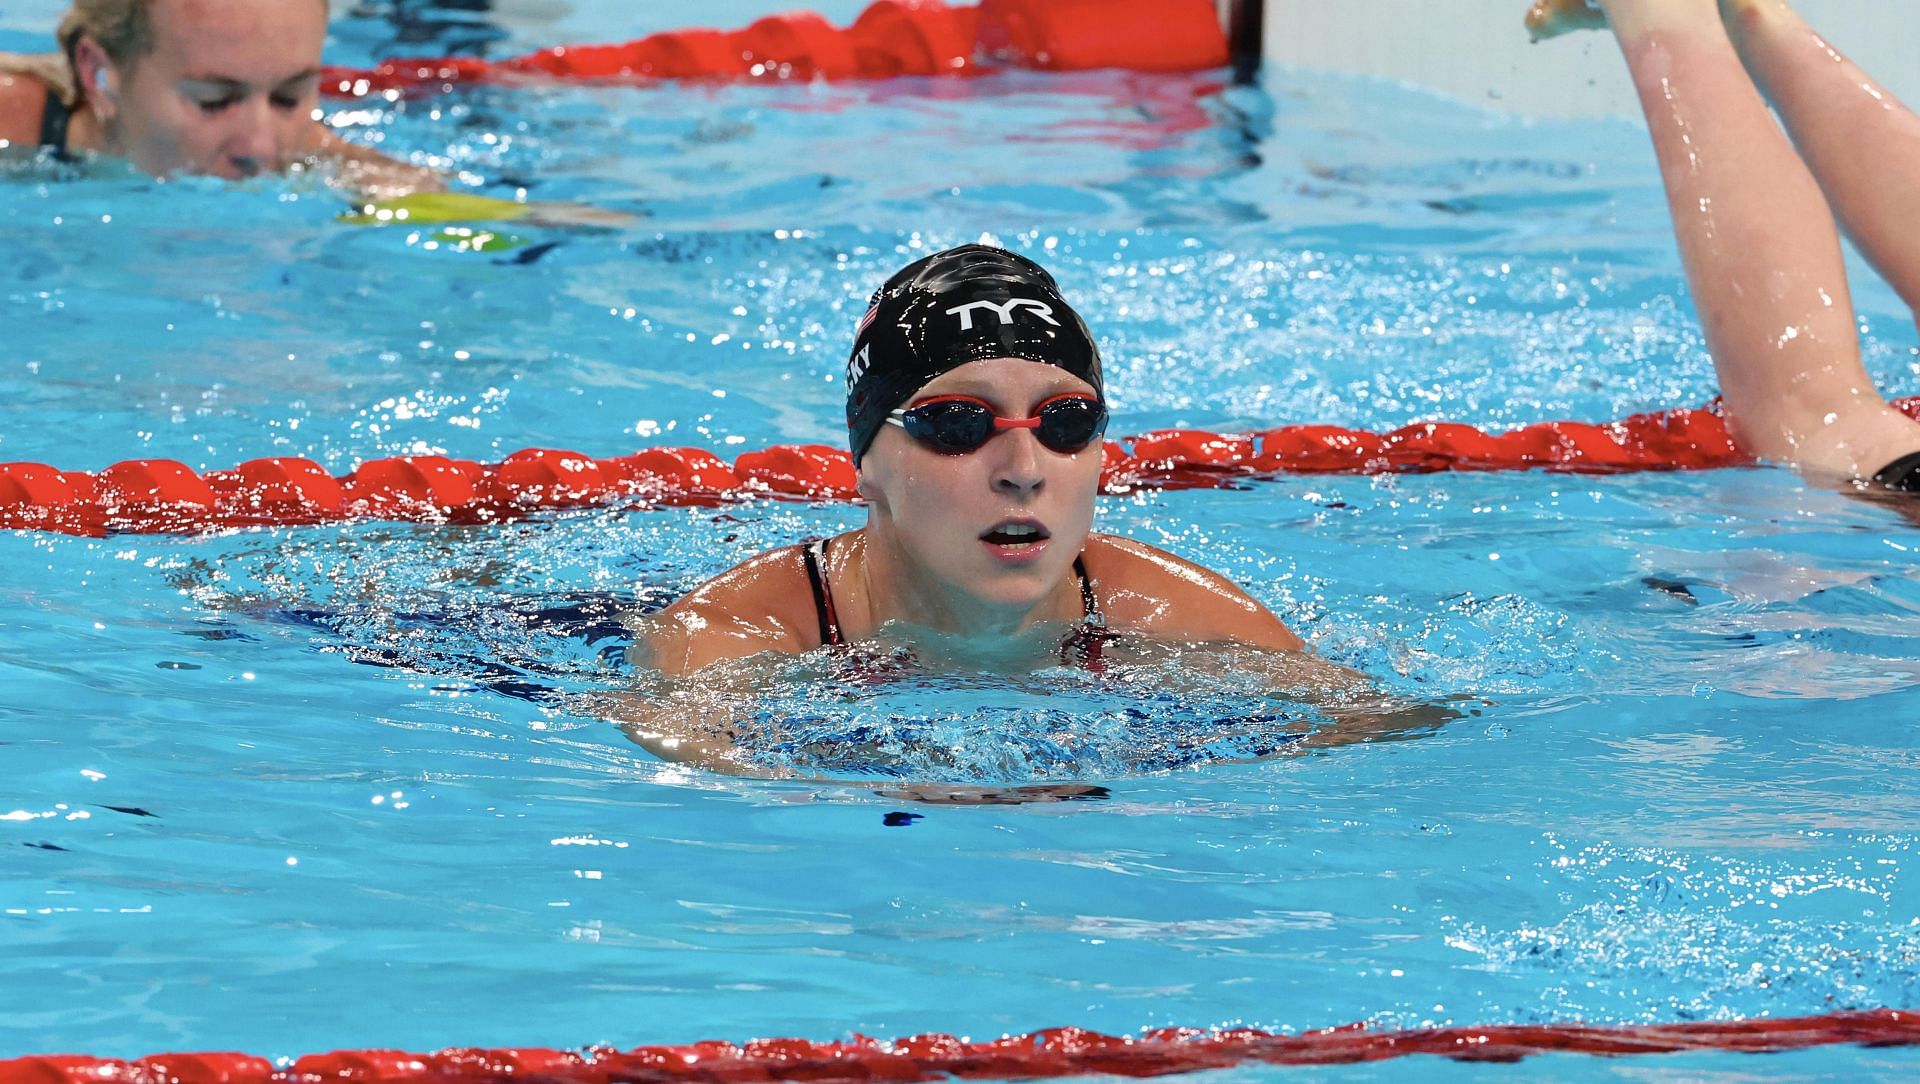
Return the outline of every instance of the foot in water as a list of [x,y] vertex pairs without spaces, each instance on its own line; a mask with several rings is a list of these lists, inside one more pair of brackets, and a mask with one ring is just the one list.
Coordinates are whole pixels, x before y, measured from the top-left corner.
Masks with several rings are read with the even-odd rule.
[[1535,0],[1525,17],[1525,23],[1535,43],[1573,31],[1585,29],[1602,29],[1608,26],[1607,17],[1598,0]]

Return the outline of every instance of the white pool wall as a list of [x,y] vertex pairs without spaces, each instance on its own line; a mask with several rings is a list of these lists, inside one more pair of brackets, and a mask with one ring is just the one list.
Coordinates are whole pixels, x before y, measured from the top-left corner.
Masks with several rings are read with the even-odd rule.
[[[1267,63],[1362,74],[1404,81],[1507,112],[1545,117],[1639,115],[1637,99],[1612,37],[1602,33],[1580,33],[1533,45],[1521,23],[1527,0],[1267,0],[1265,44]],[[1829,40],[1907,104],[1920,107],[1920,4],[1912,0],[1799,0],[1795,8]]]

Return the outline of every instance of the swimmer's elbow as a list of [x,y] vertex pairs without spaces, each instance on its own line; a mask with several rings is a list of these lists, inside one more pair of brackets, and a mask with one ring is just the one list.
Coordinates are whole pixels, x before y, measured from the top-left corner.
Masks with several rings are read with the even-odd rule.
[[629,624],[635,633],[635,639],[626,651],[626,661],[636,675],[668,679],[678,679],[699,668],[694,659],[699,640],[696,630],[679,621],[654,617],[640,619]]
[[659,662],[659,652],[651,640],[643,637],[638,639],[628,647],[625,653],[625,661],[629,669],[639,675],[657,675],[666,676]]
[[1306,642],[1282,622],[1270,616],[1272,624],[1265,643],[1258,645],[1274,650],[1286,652],[1303,652],[1307,650]]
[[1280,618],[1264,605],[1236,588],[1231,600],[1234,604],[1232,613],[1221,615],[1232,623],[1228,638],[1262,649],[1281,652],[1302,652],[1307,650],[1305,641],[1288,627]]

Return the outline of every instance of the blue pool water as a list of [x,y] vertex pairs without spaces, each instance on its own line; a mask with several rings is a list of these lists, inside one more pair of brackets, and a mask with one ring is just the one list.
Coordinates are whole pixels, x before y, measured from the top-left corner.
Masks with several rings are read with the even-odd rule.
[[[1920,1005],[1920,594],[1912,523],[1764,469],[1674,475],[1318,477],[1105,500],[1098,522],[1233,575],[1329,656],[1410,697],[1476,696],[1492,703],[1426,737],[1254,763],[1137,742],[1210,725],[1209,702],[1085,688],[1055,674],[1006,688],[881,689],[861,704],[929,778],[1100,783],[1108,800],[1006,808],[911,807],[862,787],[731,779],[653,760],[593,709],[626,684],[610,609],[658,605],[759,549],[858,523],[857,509],[792,503],[574,513],[489,529],[373,524],[180,538],[0,536],[0,1053],[542,1045],[1082,1027],[1676,1021]],[[344,225],[338,200],[294,181],[232,187],[14,167],[0,183],[1,458],[89,469],[154,455],[213,469],[265,454],[308,455],[343,473],[364,457],[429,451],[489,460],[530,445],[608,454],[664,443],[733,452],[783,441],[838,441],[844,348],[867,291],[912,254],[987,236],[1048,262],[1103,339],[1118,434],[1177,425],[1229,430],[1318,421],[1380,429],[1437,417],[1493,427],[1705,403],[1714,382],[1682,285],[1644,135],[1628,122],[1527,123],[1377,81],[1275,71],[1260,94],[1187,77],[995,75],[964,84],[514,89],[349,113],[350,137],[459,170],[475,190],[581,201],[645,216],[631,229],[575,233],[507,226],[520,248],[464,252],[422,230]],[[671,20],[586,4],[558,17],[340,18],[335,59],[640,35]],[[1911,1055],[1844,1048],[1755,1062],[1726,1055],[1611,1063],[1562,1058],[1503,1072],[1591,1079],[1746,1072],[1835,1081],[1911,1074]],[[1869,366],[1891,392],[1920,391],[1913,322],[1884,285],[1856,279]],[[57,4],[0,6],[0,49],[30,44]],[[1340,1079],[1492,1075],[1490,1068],[1398,1063],[1340,1071]],[[741,26],[757,13],[742,1],[707,18]]]

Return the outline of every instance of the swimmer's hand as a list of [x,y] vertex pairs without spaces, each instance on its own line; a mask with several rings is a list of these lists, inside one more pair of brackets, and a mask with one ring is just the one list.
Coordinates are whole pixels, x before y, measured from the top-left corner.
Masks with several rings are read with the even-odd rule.
[[327,185],[355,200],[373,202],[405,199],[445,192],[445,178],[435,171],[381,157],[362,159],[339,159],[310,163],[308,168],[316,168]]
[[550,228],[619,230],[633,226],[640,221],[640,217],[633,214],[570,202],[536,202],[521,205],[528,209],[519,222],[531,225]]
[[1080,784],[1051,784],[999,787],[988,787],[934,784],[913,784],[873,791],[878,796],[897,800],[946,805],[1011,805],[1104,800],[1111,796],[1106,787]]
[[1329,747],[1423,737],[1456,720],[1477,714],[1489,702],[1473,695],[1455,694],[1432,699],[1416,699],[1386,691],[1367,675],[1309,652],[1279,652],[1219,644],[1214,651],[1202,653],[1172,648],[1186,678],[1244,681],[1250,678],[1265,685],[1268,693],[1286,704],[1308,705],[1324,717],[1324,721],[1274,749],[1270,756],[1294,756]]
[[425,192],[392,199],[374,200],[362,204],[357,211],[342,216],[342,221],[354,224],[388,224],[435,225],[459,222],[513,222],[542,227],[567,228],[619,229],[637,222],[636,216],[579,204],[513,201],[469,193]]
[[1481,715],[1481,708],[1493,702],[1469,694],[1455,694],[1431,700],[1413,700],[1373,690],[1320,700],[1315,705],[1328,717],[1328,723],[1310,732],[1303,741],[1283,749],[1285,753],[1300,753],[1333,746],[1403,740],[1424,737],[1457,720]]

